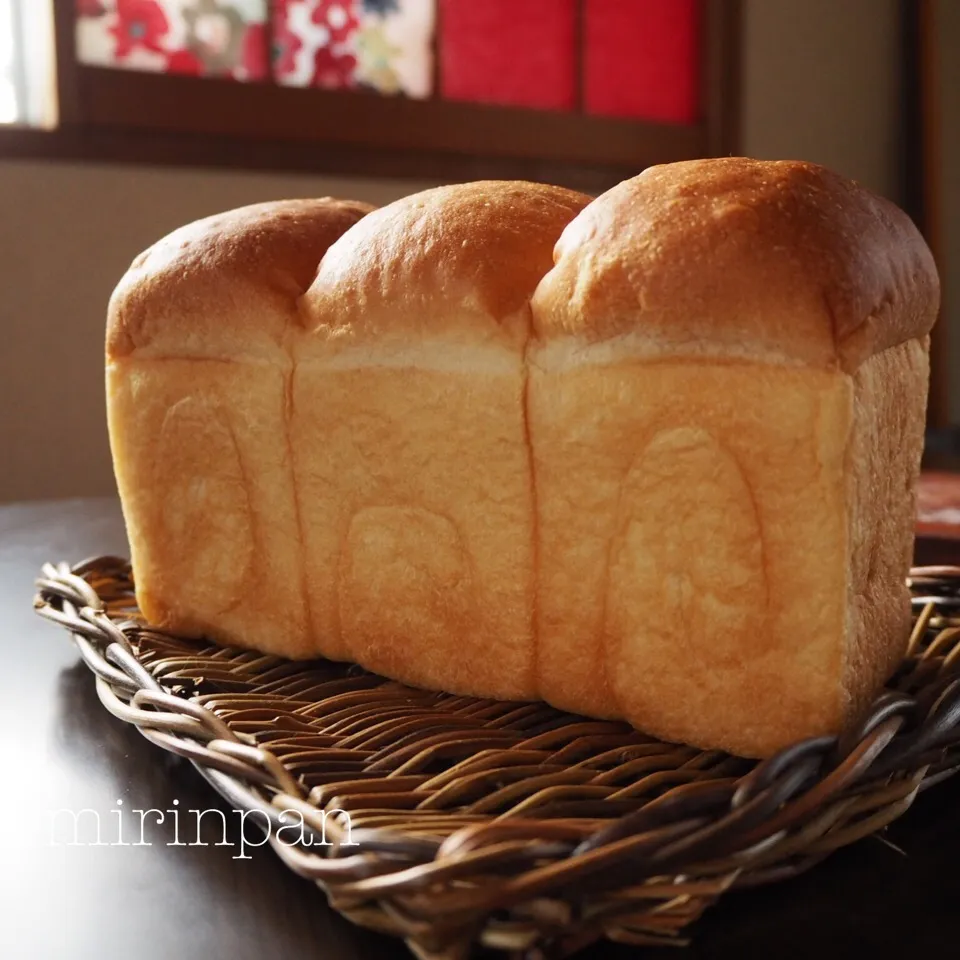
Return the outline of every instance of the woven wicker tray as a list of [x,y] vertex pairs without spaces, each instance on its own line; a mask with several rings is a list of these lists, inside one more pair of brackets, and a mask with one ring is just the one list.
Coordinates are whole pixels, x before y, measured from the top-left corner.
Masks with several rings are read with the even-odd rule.
[[[472,699],[409,689],[349,666],[322,661],[301,663],[174,638],[137,621],[129,564],[119,558],[98,558],[73,567],[46,565],[38,582],[37,612],[69,629],[107,710],[138,727],[148,740],[191,760],[236,810],[261,810],[273,847],[291,869],[317,882],[334,908],[360,925],[403,938],[418,957],[463,957],[478,945],[530,958],[564,956],[602,938],[637,944],[678,943],[686,927],[728,889],[767,883],[805,871],[836,849],[883,828],[907,809],[918,792],[960,769],[960,567],[923,568],[912,571],[915,625],[907,658],[862,725],[843,737],[805,740],[762,763],[660,742],[618,723],[587,720],[543,706]],[[287,827],[294,811],[306,826],[295,844]],[[336,809],[349,813],[349,830]]]

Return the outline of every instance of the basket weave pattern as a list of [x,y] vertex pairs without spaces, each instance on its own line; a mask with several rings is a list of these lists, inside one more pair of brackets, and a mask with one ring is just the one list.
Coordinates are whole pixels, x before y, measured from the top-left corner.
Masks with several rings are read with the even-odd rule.
[[[260,810],[273,826],[270,843],[290,868],[320,885],[334,908],[358,924],[403,938],[419,957],[462,957],[478,944],[528,958],[564,956],[602,938],[635,944],[677,943],[688,925],[728,889],[776,881],[806,870],[836,849],[883,828],[909,807],[917,792],[960,770],[960,568],[917,568],[911,577],[915,624],[906,661],[860,726],[841,738],[822,737],[797,744],[763,763],[656,741],[621,723],[589,720],[537,704],[497,702],[414,690],[340,663],[303,663],[171,637],[138,620],[128,562],[106,556],[77,565],[44,565],[35,605],[39,614],[66,627],[92,673],[103,705],[162,748],[188,758],[237,810]],[[279,839],[286,812],[296,811],[305,825],[302,844]],[[349,827],[335,810],[348,811]]]

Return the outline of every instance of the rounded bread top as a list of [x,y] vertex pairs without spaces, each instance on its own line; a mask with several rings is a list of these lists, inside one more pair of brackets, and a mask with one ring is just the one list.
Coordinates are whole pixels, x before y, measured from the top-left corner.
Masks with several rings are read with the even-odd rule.
[[910,218],[893,204],[821,166],[803,162],[721,158],[656,166],[600,195],[567,226],[555,248],[555,265],[544,277],[533,298],[534,332],[541,340],[569,337],[588,343],[624,339],[662,354],[752,356],[851,370],[874,353],[928,332],[936,319],[940,287],[931,253]]
[[116,289],[109,306],[106,344],[108,360],[136,353],[147,356],[208,357],[227,359],[272,357],[281,349],[289,329],[297,323],[296,302],[314,278],[318,263],[332,242],[374,208],[364,203],[323,198],[269,202],[249,206],[206,218],[178,229],[138,256]]
[[319,336],[305,340],[336,341],[339,345],[373,343],[396,337],[452,335],[465,341],[524,343],[529,335],[529,299],[552,262],[552,250],[563,228],[592,198],[564,188],[517,181],[489,181],[438,187],[398,200],[365,217],[329,248],[300,307],[305,326]]

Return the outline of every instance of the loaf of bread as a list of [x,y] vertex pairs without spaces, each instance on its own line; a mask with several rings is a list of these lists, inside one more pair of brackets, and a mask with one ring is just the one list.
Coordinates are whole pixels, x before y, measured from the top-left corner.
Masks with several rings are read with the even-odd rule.
[[940,293],[930,253],[905,213],[814,164],[733,159],[656,166],[594,200],[560,188],[522,183],[478,183],[426,191],[378,210],[330,200],[249,207],[178,231],[136,260],[111,302],[107,347],[109,425],[141,608],[148,619],[167,629],[284,655],[349,660],[406,683],[463,694],[547,702],[589,715],[622,719],[663,738],[760,757],[803,737],[839,731],[863,711],[903,655],[909,632],[908,571],[928,377],[928,339]]

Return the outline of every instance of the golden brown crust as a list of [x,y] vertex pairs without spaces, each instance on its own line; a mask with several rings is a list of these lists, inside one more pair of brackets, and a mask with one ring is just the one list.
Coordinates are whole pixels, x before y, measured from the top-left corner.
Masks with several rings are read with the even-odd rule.
[[319,333],[329,329],[340,340],[380,341],[384,335],[422,333],[443,334],[455,331],[471,340],[506,337],[521,344],[530,332],[526,307],[537,284],[552,264],[552,250],[562,229],[592,198],[563,188],[519,181],[488,181],[435,188],[396,201],[365,218],[330,247],[303,302],[304,322]]
[[178,229],[138,256],[117,288],[110,302],[107,331],[107,356],[111,359],[146,350],[153,356],[203,356],[228,359],[274,352],[295,320],[295,301],[310,285],[321,257],[332,242],[373,208],[363,203],[324,198],[260,203],[207,218]]
[[666,352],[694,356],[707,352],[759,357],[853,370],[869,356],[929,331],[935,319],[940,289],[932,257],[915,226],[901,210],[857,185],[813,163],[722,158],[656,166],[606,192],[571,222],[556,246],[556,266],[544,279],[534,299],[535,331],[545,339],[569,334],[593,342],[632,334]]

